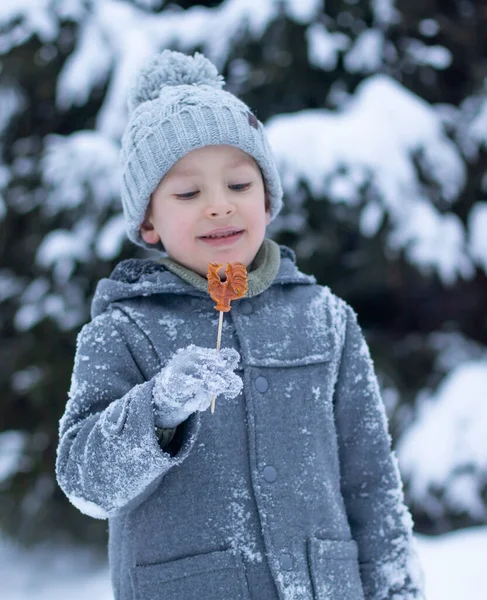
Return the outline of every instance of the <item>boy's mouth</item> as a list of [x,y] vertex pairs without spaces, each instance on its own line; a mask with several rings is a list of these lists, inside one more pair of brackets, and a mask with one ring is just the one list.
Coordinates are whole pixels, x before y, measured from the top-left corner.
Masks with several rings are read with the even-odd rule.
[[213,246],[217,246],[229,244],[236,242],[241,237],[244,232],[243,230],[232,229],[222,230],[221,231],[217,230],[200,237],[202,241],[209,244]]
[[231,230],[233,231],[219,232],[213,233],[202,236],[201,237],[201,238],[206,239],[211,239],[229,237],[242,232],[244,230]]

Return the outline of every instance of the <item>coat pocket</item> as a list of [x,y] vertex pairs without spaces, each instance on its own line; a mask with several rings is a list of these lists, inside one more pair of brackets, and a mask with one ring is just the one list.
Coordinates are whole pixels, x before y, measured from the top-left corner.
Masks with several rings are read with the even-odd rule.
[[230,551],[216,551],[210,553],[202,554],[163,563],[137,566],[133,569],[133,578],[136,600],[170,600],[180,598],[186,600],[249,600],[249,593],[241,558]]
[[357,544],[353,541],[340,541],[311,538],[308,542],[308,557],[315,600],[364,600],[363,591],[359,569]]

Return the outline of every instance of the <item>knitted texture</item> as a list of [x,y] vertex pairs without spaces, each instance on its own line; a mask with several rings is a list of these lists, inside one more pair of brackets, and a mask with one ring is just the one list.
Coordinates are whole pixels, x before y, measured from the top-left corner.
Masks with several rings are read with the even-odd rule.
[[140,230],[151,195],[163,177],[176,162],[192,150],[210,145],[226,144],[240,149],[254,158],[262,172],[270,205],[270,215],[272,220],[282,208],[282,187],[271,149],[262,124],[251,112],[247,105],[232,94],[222,89],[224,81],[214,65],[200,53],[190,56],[177,52],[166,50],[151,59],[137,75],[128,99],[129,119],[122,141],[121,157],[123,170],[121,195],[128,237],[136,244],[154,248],[142,240]]

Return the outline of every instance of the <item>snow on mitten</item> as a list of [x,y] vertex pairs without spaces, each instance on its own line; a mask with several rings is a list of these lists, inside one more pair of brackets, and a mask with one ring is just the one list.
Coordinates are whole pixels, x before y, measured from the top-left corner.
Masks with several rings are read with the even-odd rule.
[[189,415],[197,411],[204,411],[210,406],[212,394],[216,396],[222,395],[229,399],[236,398],[242,389],[243,385],[241,378],[233,372],[237,368],[240,358],[239,354],[236,350],[229,348],[224,348],[219,351],[215,349],[192,345],[178,350],[171,358],[165,367],[156,375],[153,396],[156,426],[163,428],[175,427],[187,419]]

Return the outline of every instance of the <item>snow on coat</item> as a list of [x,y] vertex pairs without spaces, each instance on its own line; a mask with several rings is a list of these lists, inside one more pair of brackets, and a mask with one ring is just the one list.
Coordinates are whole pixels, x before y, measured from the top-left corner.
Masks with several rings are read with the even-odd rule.
[[271,286],[259,295],[234,302],[224,320],[222,346],[236,349],[242,358],[236,373],[244,379],[244,390],[234,399],[217,398],[216,412],[196,412],[180,425],[170,446],[162,450],[154,427],[153,392],[157,375],[177,350],[190,344],[209,348],[215,346],[218,316],[210,297],[150,259],[121,262],[110,278],[100,281],[93,304],[93,320],[80,332],[69,399],[61,422],[56,474],[60,485],[75,506],[92,517],[109,519],[109,557],[116,600],[175,598],[183,600],[387,600],[423,599],[411,532],[412,522],[405,506],[396,461],[391,451],[386,419],[367,346],[351,308],[296,267],[292,252],[282,246],[279,272]]

